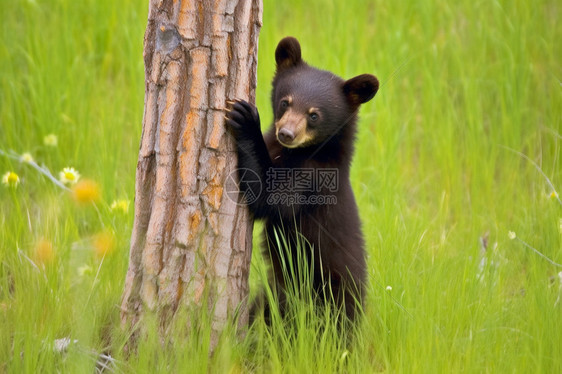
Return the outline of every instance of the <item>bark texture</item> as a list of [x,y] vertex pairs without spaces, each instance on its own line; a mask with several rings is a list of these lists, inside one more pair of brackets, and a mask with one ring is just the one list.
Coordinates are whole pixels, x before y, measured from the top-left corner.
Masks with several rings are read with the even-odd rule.
[[136,174],[135,199],[135,216],[130,248],[130,259],[122,302],[121,318],[123,325],[137,328],[145,312],[156,312],[160,319],[160,324],[164,329],[178,308],[209,308],[200,312],[212,314],[212,345],[229,317],[239,311],[239,324],[247,324],[248,273],[251,254],[253,223],[245,206],[239,206],[224,193],[224,184],[227,177],[236,167],[235,147],[229,134],[225,133],[224,118],[226,101],[240,98],[255,102],[258,36],[262,20],[262,0],[150,0],[148,21],[144,42],[145,82],[145,106],[142,135]]

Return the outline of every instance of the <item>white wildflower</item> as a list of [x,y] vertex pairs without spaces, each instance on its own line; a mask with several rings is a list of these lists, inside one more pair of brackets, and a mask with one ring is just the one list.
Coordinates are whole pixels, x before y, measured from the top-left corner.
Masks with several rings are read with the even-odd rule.
[[78,275],[82,277],[83,276],[87,274],[93,273],[92,272],[93,270],[91,266],[87,265],[83,265],[77,269],[78,273]]
[[20,156],[20,161],[24,163],[29,163],[34,162],[34,160],[31,154],[32,153],[26,152]]
[[54,134],[49,134],[44,137],[43,142],[46,146],[55,147],[58,145],[58,137]]
[[71,167],[65,167],[59,174],[59,179],[62,183],[67,184],[74,184],[80,179],[80,175],[77,170]]

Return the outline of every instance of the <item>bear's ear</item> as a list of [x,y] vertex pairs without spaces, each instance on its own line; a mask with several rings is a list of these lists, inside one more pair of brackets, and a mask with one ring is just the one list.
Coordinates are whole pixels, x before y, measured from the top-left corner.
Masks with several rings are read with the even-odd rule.
[[276,49],[275,56],[276,61],[277,65],[277,70],[281,70],[287,68],[298,65],[302,61],[301,56],[301,50],[300,45],[297,39],[293,37],[286,37],[280,41]]
[[378,90],[379,86],[379,81],[375,76],[368,74],[362,74],[346,81],[343,86],[343,90],[345,95],[350,103],[354,106],[358,106],[363,103],[367,102],[373,98]]

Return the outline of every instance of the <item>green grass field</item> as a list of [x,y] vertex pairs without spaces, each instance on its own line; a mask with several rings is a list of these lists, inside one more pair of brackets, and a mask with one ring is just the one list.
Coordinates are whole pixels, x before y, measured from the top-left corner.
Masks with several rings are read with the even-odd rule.
[[[300,39],[306,61],[344,77],[372,72],[382,83],[375,99],[362,107],[352,178],[368,246],[370,282],[365,320],[351,345],[342,344],[328,318],[306,319],[306,304],[295,331],[277,325],[270,331],[259,324],[240,342],[228,331],[212,358],[208,358],[205,328],[186,339],[178,333],[173,342],[162,347],[155,332],[140,343],[138,356],[127,361],[120,352],[126,338],[119,328],[119,304],[128,261],[128,245],[133,219],[134,178],[142,121],[144,90],[142,43],[147,13],[147,1],[0,0],[0,150],[0,175],[12,171],[20,178],[17,188],[0,185],[0,372],[26,373],[45,372],[92,373],[99,352],[111,349],[116,361],[114,372],[239,372],[456,373],[562,373],[562,235],[562,206],[557,194],[562,193],[562,27],[559,21],[562,5],[556,1],[360,1],[266,1],[260,41],[257,103],[263,122],[270,122],[269,93],[274,67],[274,48],[283,36],[292,35]],[[74,197],[18,157],[27,152],[57,178],[64,167],[74,167],[86,182]],[[253,261],[252,284],[260,283],[264,263],[257,257]],[[55,352],[54,340],[68,337],[73,341],[65,353]],[[56,135],[57,146],[45,144],[45,136]],[[97,197],[95,206],[75,201]],[[112,206],[113,201],[130,200],[130,209],[124,204]]]

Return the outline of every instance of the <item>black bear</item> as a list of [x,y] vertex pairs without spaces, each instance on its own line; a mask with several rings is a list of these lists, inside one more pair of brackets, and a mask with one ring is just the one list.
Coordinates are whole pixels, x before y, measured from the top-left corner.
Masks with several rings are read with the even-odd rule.
[[[247,198],[249,207],[255,218],[265,220],[266,255],[270,257],[275,288],[279,290],[280,308],[283,313],[288,260],[296,264],[297,247],[306,247],[309,274],[308,278],[315,295],[323,295],[322,300],[332,302],[352,320],[356,318],[358,305],[362,305],[366,275],[366,264],[364,244],[358,212],[349,178],[350,165],[353,154],[359,105],[373,99],[380,84],[374,75],[363,74],[346,81],[330,72],[314,68],[302,60],[300,44],[294,37],[286,37],[278,44],[275,54],[277,69],[272,83],[273,127],[262,137],[258,110],[252,105],[240,99],[230,104],[226,118],[227,126],[232,130],[237,146],[240,188]],[[259,179],[262,183],[247,183],[248,171]]]

